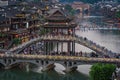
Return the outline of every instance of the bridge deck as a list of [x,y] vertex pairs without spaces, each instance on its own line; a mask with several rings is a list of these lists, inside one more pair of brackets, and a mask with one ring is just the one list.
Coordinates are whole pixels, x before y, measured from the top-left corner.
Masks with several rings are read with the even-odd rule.
[[107,63],[120,64],[120,59],[112,58],[92,58],[84,57],[70,56],[64,56],[54,55],[56,56],[50,55],[31,55],[17,54],[7,55],[9,54],[5,55],[7,54],[0,54],[0,58],[2,59],[7,58],[20,59],[22,59],[27,60],[25,59],[30,60],[40,60],[38,59],[42,60],[40,59],[45,60],[52,60],[57,61],[55,60],[65,61],[63,60],[70,61],[77,61],[90,62],[94,62],[92,63],[97,62]]

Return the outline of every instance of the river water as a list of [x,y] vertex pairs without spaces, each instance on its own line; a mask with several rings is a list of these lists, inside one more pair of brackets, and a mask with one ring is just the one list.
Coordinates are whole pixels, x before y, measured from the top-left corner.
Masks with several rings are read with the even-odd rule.
[[[54,71],[45,72],[41,72],[41,68],[36,69],[28,72],[29,71],[17,69],[7,70],[0,70],[0,80],[89,80],[89,76],[88,76],[90,65],[82,65],[78,67],[78,71],[71,73],[65,73],[61,71],[65,69],[64,66],[63,66],[59,64],[55,63],[56,66]],[[81,36],[86,37],[90,40],[92,40],[98,44],[107,48],[113,51],[113,52],[120,53],[120,31],[114,30],[115,31],[104,30],[100,31],[100,30],[93,31],[95,30],[86,31],[76,30],[76,34]],[[86,52],[90,52],[93,51],[89,49],[82,46],[78,44],[76,44],[76,50],[77,52],[81,51]],[[85,22],[89,23],[89,19],[88,21]],[[64,47],[66,46],[65,44]],[[65,47],[64,49],[66,50]]]
[[[90,40],[91,40],[100,45],[105,47],[110,50],[116,53],[120,53],[120,31],[114,30],[113,31],[109,30],[96,30],[98,31],[94,30],[96,31],[76,31],[76,34],[81,36],[86,37]],[[85,52],[91,52],[91,50],[82,46],[81,46],[77,44],[76,44],[76,51],[81,51],[81,50]],[[77,49],[79,46],[80,48],[81,49]]]

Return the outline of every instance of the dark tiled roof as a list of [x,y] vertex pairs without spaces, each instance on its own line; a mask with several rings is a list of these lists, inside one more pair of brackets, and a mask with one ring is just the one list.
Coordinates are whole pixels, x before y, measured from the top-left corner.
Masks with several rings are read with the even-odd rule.
[[0,21],[3,21],[10,20],[4,16],[0,16]]
[[52,16],[55,12],[59,11],[65,18],[70,18],[71,17],[67,12],[60,8],[53,8],[55,9],[50,9],[52,10],[48,11],[49,16],[48,17]]
[[17,5],[21,2],[19,1],[8,1],[8,5],[10,6],[11,5]]

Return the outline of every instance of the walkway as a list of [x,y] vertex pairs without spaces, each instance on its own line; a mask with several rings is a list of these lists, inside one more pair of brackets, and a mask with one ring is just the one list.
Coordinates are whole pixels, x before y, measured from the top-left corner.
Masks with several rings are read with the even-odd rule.
[[69,36],[65,35],[55,35],[57,36],[49,35],[45,35],[40,37],[39,37],[35,39],[28,41],[28,42],[18,46],[14,48],[10,49],[10,51],[14,53],[18,53],[23,50],[27,47],[30,46],[30,45],[43,40],[47,40],[60,41],[70,41],[68,40],[72,41],[76,41],[75,42],[80,44],[93,50],[98,53],[100,53],[98,54],[102,56],[106,55],[110,57],[115,57],[116,53],[113,52],[109,50],[104,47],[101,46],[97,44],[92,41],[91,41],[86,38],[77,36],[77,35],[74,37],[73,38],[70,34]]
[[18,60],[16,59],[27,60],[47,60],[52,61],[50,60],[57,61],[73,61],[77,62],[90,63],[88,64],[93,63],[99,63],[97,62],[104,63],[109,63],[116,64],[120,64],[120,60],[115,58],[92,58],[84,57],[70,56],[60,56],[56,55],[58,56],[54,55],[56,56],[51,55],[53,56],[49,55],[31,55],[17,54],[7,55],[9,54],[5,55],[7,54],[0,54],[0,59],[5,58],[9,59],[13,59]]
[[120,30],[120,27],[116,26],[118,25],[105,23],[96,22],[98,23],[89,22],[83,23],[85,22],[81,23],[80,23],[77,28],[77,29],[82,30]]
[[75,39],[75,41],[80,44],[89,48],[98,53],[100,54],[98,55],[108,55],[110,57],[115,57],[116,53],[112,52],[112,51],[107,49],[104,47],[97,44],[92,41],[87,39],[88,38],[78,37],[76,34]]
[[39,38],[31,39],[31,40],[20,45],[16,47],[10,49],[9,51],[15,53],[13,52],[18,52],[22,49],[25,48],[30,44],[34,43],[36,41],[41,40],[40,36]]

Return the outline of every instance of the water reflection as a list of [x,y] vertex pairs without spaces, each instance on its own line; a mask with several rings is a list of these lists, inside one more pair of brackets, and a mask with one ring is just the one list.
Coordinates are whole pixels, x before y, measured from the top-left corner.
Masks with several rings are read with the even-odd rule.
[[72,73],[68,73],[64,75],[58,74],[56,71],[52,70],[54,71],[49,71],[41,73],[40,75],[40,73],[32,72],[25,72],[25,70],[13,69],[15,70],[1,70],[0,73],[0,80],[88,80],[88,77],[78,72],[77,71]]

